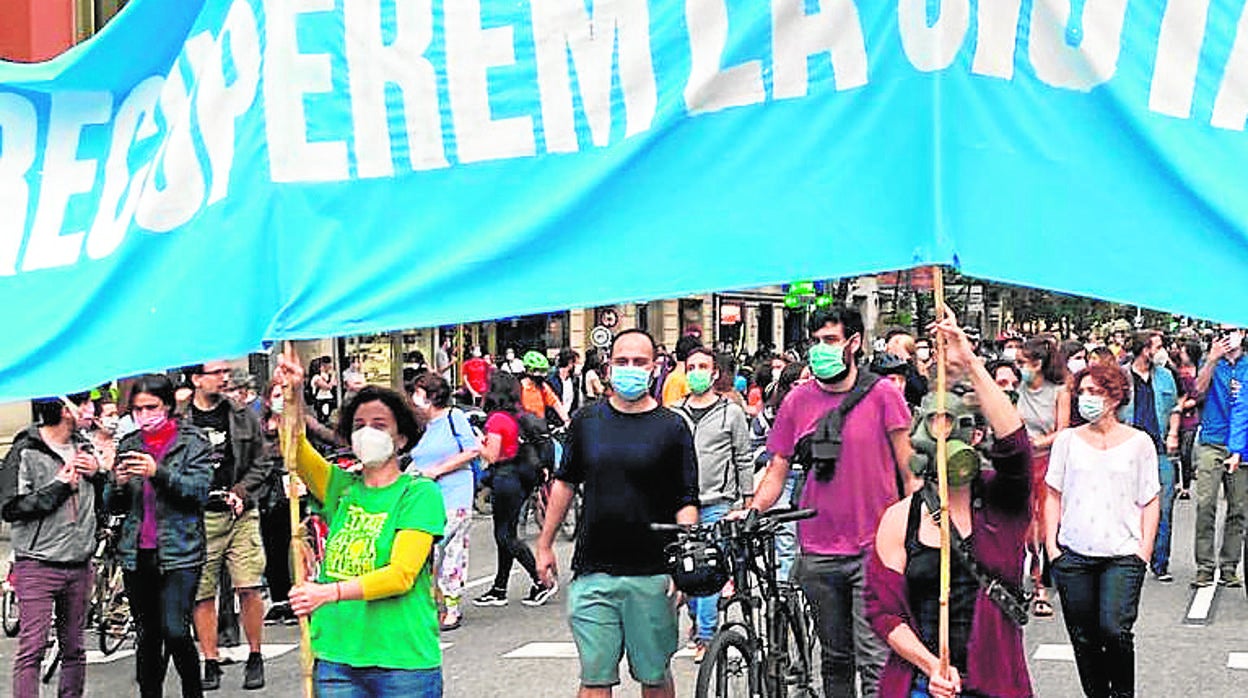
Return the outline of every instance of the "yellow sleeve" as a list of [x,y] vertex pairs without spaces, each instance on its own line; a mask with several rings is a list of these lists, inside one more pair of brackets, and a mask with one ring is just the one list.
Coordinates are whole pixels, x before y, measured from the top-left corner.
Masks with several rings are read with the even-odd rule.
[[686,376],[683,370],[681,371],[674,371],[668,375],[663,388],[662,394],[664,406],[671,406],[681,401],[690,392]]
[[304,435],[300,435],[296,463],[296,470],[299,477],[303,480],[311,494],[319,501],[324,502],[330,478],[332,465],[321,456],[310,443]]
[[387,598],[400,595],[410,590],[432,549],[433,536],[427,532],[415,530],[399,530],[396,535],[392,549],[389,564],[357,578],[364,600],[368,601]]

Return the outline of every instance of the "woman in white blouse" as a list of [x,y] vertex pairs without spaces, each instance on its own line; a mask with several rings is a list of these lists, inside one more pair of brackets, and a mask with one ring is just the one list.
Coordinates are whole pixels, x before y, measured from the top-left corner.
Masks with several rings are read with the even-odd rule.
[[1159,518],[1159,482],[1156,450],[1148,434],[1118,422],[1115,411],[1126,399],[1130,388],[1122,371],[1115,366],[1094,366],[1081,371],[1074,380],[1080,414],[1088,424],[1061,432],[1053,443],[1047,476],[1048,496],[1045,504],[1046,544],[1085,695],[1122,697],[1134,695],[1134,640],[1132,628],[1137,616],[1140,592],[1152,551]]

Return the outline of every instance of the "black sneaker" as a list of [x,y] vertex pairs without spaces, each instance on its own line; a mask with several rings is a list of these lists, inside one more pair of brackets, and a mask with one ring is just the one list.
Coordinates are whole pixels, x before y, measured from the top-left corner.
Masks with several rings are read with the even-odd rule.
[[243,689],[248,690],[262,689],[265,685],[264,663],[262,654],[257,652],[252,652],[249,655],[245,665]]
[[521,602],[527,606],[540,606],[544,604],[557,592],[558,588],[557,582],[549,585],[544,585],[536,584],[532,585],[528,594]]
[[495,588],[491,588],[487,593],[473,600],[474,605],[479,606],[486,606],[499,607],[507,605],[508,602],[505,590]]
[[220,688],[221,678],[223,673],[218,660],[206,659],[204,665],[202,688],[206,691],[217,690]]

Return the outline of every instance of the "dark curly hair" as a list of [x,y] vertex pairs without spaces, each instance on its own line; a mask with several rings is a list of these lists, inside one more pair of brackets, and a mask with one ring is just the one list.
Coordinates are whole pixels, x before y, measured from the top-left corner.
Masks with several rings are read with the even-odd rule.
[[486,413],[503,412],[514,414],[518,412],[521,401],[521,386],[519,380],[513,375],[504,371],[496,371],[490,380],[489,389],[483,400],[483,408]]
[[350,443],[354,426],[354,417],[360,406],[373,402],[380,402],[390,410],[395,419],[398,433],[407,439],[401,447],[396,442],[396,451],[402,453],[415,446],[421,436],[421,429],[417,419],[405,398],[397,392],[391,389],[369,384],[359,391],[345,407],[342,411],[337,428],[337,433],[346,443]]

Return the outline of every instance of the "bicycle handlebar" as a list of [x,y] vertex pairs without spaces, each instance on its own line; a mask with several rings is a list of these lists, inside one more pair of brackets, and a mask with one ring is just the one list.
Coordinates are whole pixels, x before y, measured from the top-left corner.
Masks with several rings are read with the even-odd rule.
[[[776,509],[764,512],[752,511],[742,521],[746,522],[757,521],[766,521],[777,524],[796,521],[814,517],[818,512],[813,509]],[[664,532],[691,532],[701,529],[705,530],[713,528],[716,524],[692,524],[650,523],[650,530]]]

